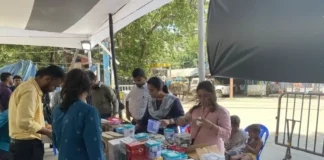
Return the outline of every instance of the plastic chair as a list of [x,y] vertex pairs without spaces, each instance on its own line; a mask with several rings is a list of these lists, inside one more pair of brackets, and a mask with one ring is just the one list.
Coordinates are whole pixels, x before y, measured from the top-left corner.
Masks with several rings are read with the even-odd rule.
[[[260,126],[260,136],[262,140],[263,138],[263,145],[257,156],[257,160],[260,160],[260,156],[265,145],[269,136],[269,132],[268,128],[261,124],[259,124]],[[243,131],[248,132],[248,127]]]

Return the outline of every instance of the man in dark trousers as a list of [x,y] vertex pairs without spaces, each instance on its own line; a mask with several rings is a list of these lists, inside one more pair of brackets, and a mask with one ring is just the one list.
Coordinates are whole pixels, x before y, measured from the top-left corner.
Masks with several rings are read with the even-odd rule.
[[54,91],[58,87],[60,86],[64,78],[65,74],[62,68],[58,66],[52,65],[38,71],[35,79],[33,78],[19,85],[15,90],[11,96],[9,103],[9,134],[11,138],[10,148],[10,152],[12,153],[14,160],[43,160],[44,154],[44,145],[42,142],[42,136],[52,137],[52,131],[46,128],[44,119],[42,98],[44,94]]
[[10,73],[4,72],[6,73],[2,73],[0,77],[1,78],[0,89],[0,136],[0,159],[3,160],[11,160],[12,158],[11,154],[9,151],[9,147],[10,141],[8,123],[8,110],[9,100],[12,93],[11,89],[9,88],[12,84],[12,77]]
[[95,74],[91,71],[87,71],[87,73],[91,81],[92,85],[92,89],[90,95],[87,99],[87,103],[97,108],[100,114],[101,118],[106,119],[110,117],[117,117],[119,107],[118,106],[119,104],[116,95],[111,87],[104,85],[97,81],[97,78]]

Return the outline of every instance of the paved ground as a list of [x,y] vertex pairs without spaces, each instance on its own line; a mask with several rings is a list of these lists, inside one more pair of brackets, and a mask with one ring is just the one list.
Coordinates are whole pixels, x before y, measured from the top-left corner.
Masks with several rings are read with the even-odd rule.
[[[235,114],[240,116],[242,122],[241,123],[242,128],[244,128],[250,124],[255,123],[261,123],[268,127],[271,134],[261,156],[261,160],[280,160],[284,158],[286,150],[286,148],[279,146],[275,144],[274,135],[276,128],[276,120],[278,104],[278,98],[257,98],[244,98],[224,99],[220,99],[219,103],[228,109],[233,116]],[[293,145],[297,145],[298,140],[298,136],[299,126],[301,126],[300,143],[299,142],[300,147],[305,147],[306,141],[307,131],[307,127],[309,131],[308,142],[308,149],[314,149],[316,119],[317,115],[316,113],[318,101],[316,99],[311,101],[311,110],[308,114],[308,110],[304,111],[303,116],[303,121],[302,125],[296,124],[293,140]],[[317,153],[318,151],[320,154],[323,149],[324,137],[324,126],[322,126],[320,122],[324,122],[324,102],[320,105],[319,118],[319,126],[316,142],[315,148]],[[300,151],[292,150],[292,160],[324,160],[324,158]],[[294,105],[294,101],[291,99],[289,99],[288,104],[288,109],[287,118],[292,118],[293,114],[295,119],[299,119],[301,114],[300,112],[301,108],[302,101],[298,98],[295,104],[296,112],[292,114],[292,109]],[[48,149],[46,153],[45,160],[55,160],[58,158],[53,156],[52,150]],[[280,122],[279,140],[283,141],[284,121]],[[192,102],[184,102],[183,104],[186,111],[195,104]],[[309,100],[304,100],[304,110],[308,108]],[[285,111],[286,110],[282,109],[281,119],[285,119]],[[283,105],[282,103],[284,109],[286,106],[286,98]],[[310,121],[308,128],[307,123],[308,117]]]

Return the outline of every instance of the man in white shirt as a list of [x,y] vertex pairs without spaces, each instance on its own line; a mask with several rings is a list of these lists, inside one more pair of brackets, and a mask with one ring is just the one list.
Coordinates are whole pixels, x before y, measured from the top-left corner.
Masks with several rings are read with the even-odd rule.
[[136,68],[132,73],[132,76],[135,84],[129,93],[126,98],[126,116],[128,120],[130,120],[132,116],[133,120],[133,123],[135,123],[142,118],[147,108],[148,99],[150,95],[149,95],[147,87],[146,78],[144,70],[140,68]]

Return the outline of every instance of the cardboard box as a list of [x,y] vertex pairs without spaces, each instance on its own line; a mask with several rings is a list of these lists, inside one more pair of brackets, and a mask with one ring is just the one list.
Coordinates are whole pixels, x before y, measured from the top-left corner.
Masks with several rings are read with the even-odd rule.
[[102,132],[106,132],[109,131],[109,127],[108,120],[101,119],[101,124]]
[[108,143],[108,141],[115,139],[123,138],[124,136],[118,133],[113,132],[109,131],[110,132],[102,132],[102,139],[103,141]]
[[122,139],[113,139],[115,140],[110,140],[108,143],[108,160],[119,160],[120,152],[119,147],[120,149],[120,140]]
[[[125,153],[122,153],[121,151],[121,147],[122,149],[121,145],[126,142],[131,141],[131,140],[134,141],[134,140],[128,137],[123,137],[125,138],[122,138],[111,140],[108,142],[108,151],[107,156],[108,154],[107,160],[127,160],[126,150],[125,148]],[[126,149],[126,146],[125,147]]]
[[122,127],[124,125],[120,124],[116,125],[111,125],[107,123],[103,123],[101,124],[102,130],[102,132],[113,131],[115,131],[113,130],[119,127]]
[[196,144],[198,145],[193,145],[189,147],[186,153],[188,156],[189,157],[195,160],[199,160],[199,156],[200,154],[209,153],[216,153],[221,154],[219,150],[217,145],[210,146],[205,144]]
[[126,154],[127,152],[127,145],[132,143],[136,141],[136,140],[130,137],[126,137],[122,139],[120,143],[120,149],[121,153],[122,153]]
[[108,159],[109,154],[108,151],[109,153],[108,146],[108,142],[111,140],[118,139],[123,137],[123,135],[113,132],[103,132],[102,135],[102,140],[104,148],[104,152],[107,160]]
[[146,158],[146,149],[145,142],[134,142],[126,145],[127,154],[126,154],[127,156],[127,160],[134,160],[134,157],[143,159]]
[[214,153],[206,153],[199,155],[199,159],[202,160],[225,160],[225,156],[220,154]]
[[[120,152],[119,160],[127,160],[127,158],[126,153],[122,153]],[[107,158],[107,160],[108,160],[108,159]]]

